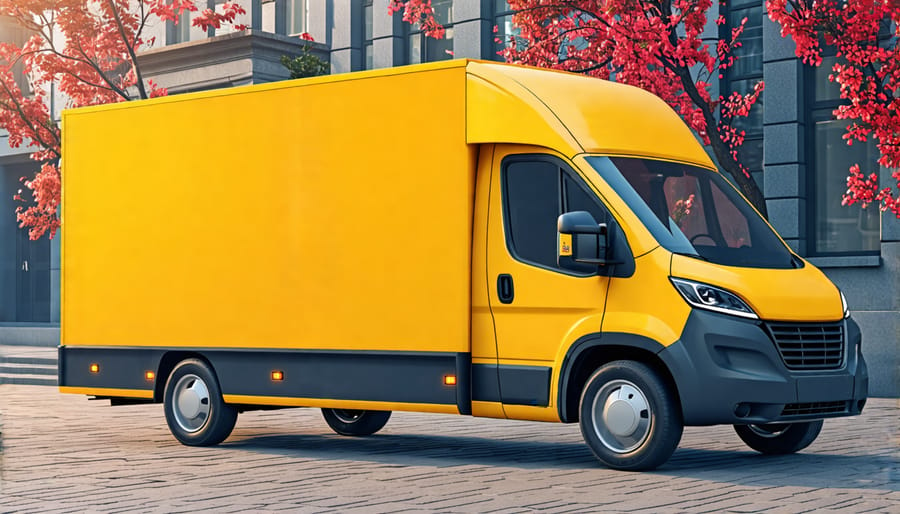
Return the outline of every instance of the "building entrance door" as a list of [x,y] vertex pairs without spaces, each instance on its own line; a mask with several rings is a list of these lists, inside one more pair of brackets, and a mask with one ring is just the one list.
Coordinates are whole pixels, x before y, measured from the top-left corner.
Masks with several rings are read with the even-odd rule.
[[17,234],[16,307],[16,322],[50,322],[50,301],[51,297],[50,276],[50,242],[46,236],[36,241],[30,241],[27,229],[18,229]]

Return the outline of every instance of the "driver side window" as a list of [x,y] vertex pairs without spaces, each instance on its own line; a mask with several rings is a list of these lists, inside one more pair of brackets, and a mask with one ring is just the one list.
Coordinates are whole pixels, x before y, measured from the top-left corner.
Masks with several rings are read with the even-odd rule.
[[[557,265],[557,218],[563,212],[588,211],[599,224],[609,220],[609,213],[589,191],[588,187],[559,161],[553,158],[544,156],[516,156],[505,161],[502,170],[504,221],[508,249],[515,258],[526,263],[549,269],[560,270]],[[589,268],[593,273],[597,267]]]

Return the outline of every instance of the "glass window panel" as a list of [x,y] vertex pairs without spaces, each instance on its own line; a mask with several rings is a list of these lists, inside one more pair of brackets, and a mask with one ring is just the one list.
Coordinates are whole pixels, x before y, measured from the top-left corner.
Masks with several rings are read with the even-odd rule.
[[494,4],[495,14],[506,12],[511,10],[507,0],[494,0]]
[[442,25],[453,24],[452,11],[453,0],[432,0],[432,7],[434,12],[435,20]]
[[711,183],[712,198],[715,205],[714,211],[717,215],[717,221],[723,237],[729,248],[739,248],[752,246],[752,242],[748,223],[746,218],[739,212],[734,203],[732,203],[718,185]]
[[[563,172],[563,179],[565,195],[565,212],[588,211],[597,223],[608,223],[609,219],[609,215],[606,209],[599,204],[595,196],[587,192],[587,188],[580,181],[573,178],[567,174]],[[597,269],[596,265],[587,265],[572,263],[566,269],[588,274],[597,274]]]
[[762,28],[763,11],[761,5],[750,8],[732,11],[730,23],[732,27],[738,27],[745,16],[748,20],[744,26],[744,30],[738,40],[742,45],[734,50],[732,54],[738,57],[730,70],[731,75],[735,77],[751,75],[761,75],[763,67]]
[[819,102],[824,101],[833,101],[840,100],[840,87],[837,82],[833,82],[829,81],[828,77],[832,72],[832,68],[837,62],[837,56],[823,56],[822,64],[814,69],[815,101]]
[[408,64],[417,64],[422,62],[422,51],[421,47],[422,37],[423,37],[421,33],[415,33],[409,35],[408,42]]
[[178,24],[174,25],[174,38],[176,43],[186,42],[191,40],[191,13],[188,11],[184,11],[179,18]]
[[436,39],[423,36],[425,39],[425,51],[426,49],[425,62],[431,62],[453,59],[453,28],[446,28],[445,33],[445,37],[441,39]]
[[505,184],[506,228],[513,253],[521,259],[556,269],[556,256],[557,220],[559,213],[559,169],[556,165],[546,162],[517,162],[509,165],[505,171]]
[[276,12],[274,0],[262,3],[262,15],[261,26],[263,31],[273,33],[275,32],[275,12]]
[[299,34],[307,31],[308,0],[289,0],[289,9],[290,13],[288,31],[291,34]]
[[564,176],[566,203],[565,208],[565,212],[586,211],[590,213],[598,223],[604,223],[608,221],[609,216],[605,208],[600,206],[597,200],[593,195],[589,195],[585,190],[578,182],[567,175]]
[[[740,162],[752,172],[763,171],[763,139],[746,139],[738,151],[738,157]],[[726,178],[731,178],[726,176]]]
[[512,19],[514,15],[508,14],[509,15],[499,16],[495,19],[496,23],[497,31],[494,35],[495,39],[495,59],[499,61],[504,61],[503,56],[499,54],[503,49],[509,46],[510,36],[515,36],[517,48],[522,49],[527,48],[527,41],[523,38],[519,37],[521,30],[513,25]]
[[880,214],[877,208],[861,209],[858,205],[842,206],[842,196],[846,189],[846,179],[850,166],[858,162],[865,174],[879,170],[877,163],[877,151],[874,144],[856,143],[849,147],[842,137],[848,124],[845,120],[829,120],[816,123],[815,130],[816,173],[815,188],[815,249],[817,253],[863,252],[880,250]]
[[374,61],[373,44],[370,42],[365,45],[364,49],[365,55],[365,69],[373,69],[374,65]]
[[[684,176],[667,178],[663,185],[663,189],[668,216],[689,240],[697,236],[709,235],[710,231],[705,216],[705,210],[703,204],[703,195],[699,192],[698,178],[686,175]],[[696,243],[700,245],[714,244],[714,241],[704,238]],[[650,187],[649,183],[644,187]]]
[[[731,124],[739,130],[744,130],[747,136],[761,136],[763,132],[763,117],[764,101],[765,91],[758,98],[752,107],[748,116],[735,118]],[[760,79],[746,79],[744,80],[735,80],[730,83],[732,90],[743,95],[749,93]]]
[[364,39],[368,41],[369,40],[373,39],[373,5],[369,4],[364,7]]

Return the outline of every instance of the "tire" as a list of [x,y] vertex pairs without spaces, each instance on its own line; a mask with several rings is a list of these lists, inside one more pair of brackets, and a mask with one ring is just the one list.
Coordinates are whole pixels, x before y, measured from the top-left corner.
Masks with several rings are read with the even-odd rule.
[[204,361],[197,359],[188,359],[181,362],[174,368],[167,381],[164,396],[164,410],[167,423],[172,434],[182,444],[190,446],[209,446],[218,444],[227,438],[235,426],[238,410],[224,403],[217,379],[211,367]]
[[808,422],[784,424],[742,425],[735,425],[734,428],[739,437],[751,448],[763,454],[778,455],[794,453],[806,448],[817,438],[823,425],[823,420]]
[[588,379],[582,393],[579,412],[582,435],[594,454],[601,462],[614,469],[632,471],[651,470],[665,463],[671,456],[677,447],[683,432],[682,414],[674,392],[651,367],[635,361],[614,361],[601,367]]
[[333,409],[323,408],[322,413],[324,418],[330,427],[338,434],[346,436],[366,436],[371,435],[377,432],[386,425],[391,415],[391,411],[375,411],[340,409]]

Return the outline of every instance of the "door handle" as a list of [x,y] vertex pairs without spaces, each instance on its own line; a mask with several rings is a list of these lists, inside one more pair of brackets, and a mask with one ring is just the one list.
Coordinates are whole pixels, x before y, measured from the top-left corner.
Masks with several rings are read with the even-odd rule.
[[498,276],[497,285],[497,289],[499,301],[504,304],[511,304],[514,298],[514,283],[511,275],[507,274],[502,274]]
[[27,272],[29,271],[28,262],[26,259],[24,262],[23,260],[22,269],[23,271]]

